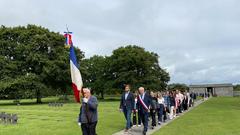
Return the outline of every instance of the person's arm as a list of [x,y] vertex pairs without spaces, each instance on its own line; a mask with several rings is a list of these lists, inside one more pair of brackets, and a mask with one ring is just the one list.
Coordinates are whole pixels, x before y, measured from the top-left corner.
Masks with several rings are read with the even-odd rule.
[[152,101],[152,97],[150,95],[146,95],[148,96],[148,101],[149,105],[150,105],[149,110],[150,112],[150,108],[152,107],[153,102]]
[[136,106],[137,110],[140,110],[140,103],[138,102],[140,102],[137,96],[137,101]]
[[133,94],[131,94],[131,101],[132,107],[131,109],[133,112],[135,104],[135,100]]
[[80,111],[78,119],[78,123],[81,123],[81,117],[82,111],[82,107],[80,107]]
[[89,103],[87,103],[89,108],[92,109],[96,110],[98,105],[98,102],[96,97],[92,97],[94,98],[90,98],[92,99],[87,102]]
[[119,109],[122,109],[123,107],[123,94],[121,97]]
[[165,108],[167,106],[164,98],[163,99],[163,104]]

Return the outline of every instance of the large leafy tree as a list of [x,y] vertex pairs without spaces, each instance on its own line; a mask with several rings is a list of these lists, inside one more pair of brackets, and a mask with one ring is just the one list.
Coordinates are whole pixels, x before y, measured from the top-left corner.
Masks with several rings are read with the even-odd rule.
[[115,88],[119,88],[123,87],[126,83],[132,84],[133,88],[134,89],[135,89],[140,86],[144,86],[148,89],[155,90],[162,90],[166,89],[167,85],[167,83],[170,79],[169,75],[165,70],[160,67],[158,59],[159,59],[159,56],[155,53],[147,51],[143,48],[138,46],[132,45],[130,45],[125,47],[121,47],[113,51],[113,53],[108,59],[109,64],[108,62],[109,71],[107,72],[107,76],[106,76],[108,80],[113,80],[113,87]]
[[105,77],[107,69],[108,68],[107,61],[106,57],[94,55],[95,56],[88,58],[90,59],[84,59],[81,64],[81,69],[84,80],[84,84],[86,87],[90,87],[92,90],[92,92],[99,95],[100,93],[101,97],[101,98],[105,98],[104,97],[105,90],[109,88],[108,83],[106,83],[110,80],[106,80],[106,77]]
[[[64,43],[64,38],[61,34],[49,31],[48,29],[34,25],[27,25],[26,27],[22,27],[22,26],[10,28],[9,27],[1,26],[0,31],[0,70],[1,74],[0,79],[0,92],[2,97],[12,95],[12,97],[19,98],[29,97],[33,98],[36,97],[39,104],[41,101],[41,97],[49,94],[66,93],[67,86],[71,85],[70,84],[69,63],[69,51],[63,47]],[[84,57],[83,53],[76,49],[78,58],[81,59]]]

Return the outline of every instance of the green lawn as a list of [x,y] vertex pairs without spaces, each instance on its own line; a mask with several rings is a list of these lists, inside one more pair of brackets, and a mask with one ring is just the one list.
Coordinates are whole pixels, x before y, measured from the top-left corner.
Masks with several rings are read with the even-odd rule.
[[[76,103],[72,103],[64,104],[64,107],[58,108],[48,107],[48,104],[43,104],[39,105],[33,104],[27,104],[27,103],[35,101],[27,100],[20,101],[26,104],[24,105],[17,106],[15,105],[10,105],[11,101],[0,101],[0,112],[13,113],[17,113],[20,117],[18,125],[6,125],[0,124],[0,135],[76,135],[81,134],[81,130],[77,124],[77,118],[79,113],[79,109],[80,105]],[[119,103],[118,101],[110,102],[100,102],[98,107],[99,111],[99,121],[97,127],[97,133],[100,135],[110,135],[124,128],[124,118],[122,114],[118,112]],[[53,100],[51,98],[47,99],[44,99],[44,102]]]
[[[35,101],[33,100],[23,100],[20,102],[25,104],[18,106],[12,105],[12,101],[3,100],[5,101],[0,101],[0,112],[4,111],[8,113],[17,113],[20,117],[18,125],[6,125],[0,124],[0,135],[69,135],[74,135],[81,134],[81,130],[77,124],[77,118],[79,111],[79,104],[74,103],[70,103],[64,104],[64,107],[58,108],[48,107],[48,104],[43,104],[39,105],[35,104],[28,104]],[[236,135],[240,134],[240,98],[222,98],[213,98],[209,100],[197,107],[191,111],[180,117],[173,122],[159,130],[153,135]],[[97,133],[100,135],[110,135],[114,133],[123,129],[125,124],[123,114],[118,113],[119,101],[107,101],[100,101],[99,106],[99,122],[97,128]],[[46,98],[42,101],[48,102],[52,102],[57,99],[51,98]]]
[[220,97],[216,98],[213,98],[209,100],[197,107],[191,111],[180,117],[168,125],[164,127],[154,134],[155,135],[240,135],[240,98]]

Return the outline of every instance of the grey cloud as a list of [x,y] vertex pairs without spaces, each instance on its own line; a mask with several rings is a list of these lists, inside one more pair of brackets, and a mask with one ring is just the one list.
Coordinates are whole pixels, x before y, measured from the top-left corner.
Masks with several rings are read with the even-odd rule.
[[239,83],[239,71],[240,63],[239,59],[240,55],[240,41],[239,37],[240,25],[240,8],[240,1],[236,0],[203,0],[199,1],[177,0],[170,1],[160,0],[154,0],[150,1],[146,0],[141,1],[137,0],[104,0],[98,1],[90,0],[86,1],[82,0],[43,0],[39,1],[29,0],[0,0],[0,24],[8,26],[25,25],[29,23],[34,24],[41,25],[54,31],[62,33],[66,29],[64,24],[68,24],[70,30],[74,32],[74,44],[86,52],[86,56],[89,57],[95,54],[102,55],[110,55],[113,50],[123,45],[134,44],[139,45],[145,48],[149,51],[154,51],[160,55],[160,65],[168,70],[171,76],[171,82],[178,82],[191,84],[194,83],[224,83],[226,82]]

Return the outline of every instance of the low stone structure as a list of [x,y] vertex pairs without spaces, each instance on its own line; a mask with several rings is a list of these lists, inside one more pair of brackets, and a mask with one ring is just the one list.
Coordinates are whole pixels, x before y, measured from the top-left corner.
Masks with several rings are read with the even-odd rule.
[[213,95],[218,96],[233,96],[233,85],[231,84],[201,84],[199,85],[189,85],[189,91],[192,92],[197,93],[201,93]]

